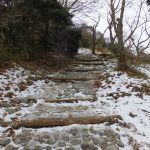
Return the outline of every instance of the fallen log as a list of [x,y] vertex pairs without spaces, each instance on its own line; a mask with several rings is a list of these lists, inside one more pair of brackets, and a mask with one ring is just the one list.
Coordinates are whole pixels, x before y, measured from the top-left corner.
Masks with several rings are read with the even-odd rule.
[[98,69],[96,70],[95,68],[89,69],[81,69],[73,68],[69,68],[64,71],[71,72],[87,72],[94,71],[98,71]]
[[75,58],[75,60],[85,62],[85,61],[90,62],[91,62],[94,61],[92,62],[101,61],[101,59],[99,58],[92,58],[94,59],[90,58]]
[[112,55],[113,54],[106,53],[104,54],[98,54],[99,57],[110,57],[111,59]]
[[98,124],[107,122],[111,123],[115,123],[119,121],[117,120],[122,120],[122,117],[119,115],[113,115],[111,116],[93,116],[77,117],[60,118],[40,118],[28,120],[24,120],[11,122],[2,122],[4,123],[0,125],[4,127],[5,127],[9,125],[13,125],[11,126],[15,129],[21,128],[19,127],[32,128],[37,128],[50,127],[61,126],[65,126],[75,124],[80,124],[84,125],[89,124]]
[[102,62],[74,62],[73,64],[88,65],[104,65],[104,63]]
[[84,81],[93,80],[96,78],[92,77],[76,77],[72,78],[66,77],[48,77],[48,79],[55,81],[64,82],[77,81]]
[[78,98],[74,98],[68,99],[69,98],[66,98],[62,99],[46,99],[45,102],[48,103],[78,103],[80,101],[89,101],[93,102],[96,101],[92,98],[80,98],[76,99]]

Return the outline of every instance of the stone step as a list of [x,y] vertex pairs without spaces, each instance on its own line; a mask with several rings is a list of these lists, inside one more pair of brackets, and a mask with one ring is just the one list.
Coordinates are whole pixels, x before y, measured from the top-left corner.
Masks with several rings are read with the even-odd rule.
[[106,127],[103,125],[97,126],[91,125],[87,126],[85,125],[79,126],[81,125],[77,125],[75,126],[69,126],[66,128],[62,127],[52,128],[40,130],[34,129],[33,130],[25,128],[22,129],[22,132],[19,132],[17,136],[13,139],[14,144],[10,144],[7,146],[7,150],[18,149],[20,148],[20,145],[22,145],[22,148],[28,150],[44,150],[42,149],[49,150],[96,150],[100,149],[105,150],[119,150],[120,144],[120,142],[123,147],[124,145],[120,138],[120,135],[114,131],[114,130],[109,127],[104,128]]

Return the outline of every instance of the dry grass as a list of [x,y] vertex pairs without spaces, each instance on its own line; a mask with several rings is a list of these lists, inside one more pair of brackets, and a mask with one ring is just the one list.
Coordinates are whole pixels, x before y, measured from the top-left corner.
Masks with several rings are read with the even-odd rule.
[[20,58],[21,59],[14,59],[10,61],[0,60],[0,62],[2,61],[3,63],[0,63],[0,71],[1,73],[5,71],[7,69],[14,67],[21,66],[26,69],[31,71],[36,72],[37,70],[41,70],[43,73],[48,72],[53,72],[63,69],[73,62],[73,59],[65,56],[63,54],[54,52],[51,52],[45,55],[46,56],[41,56],[32,60],[28,61]]
[[144,79],[148,79],[147,75],[133,68],[128,68],[128,70],[126,70],[126,73],[131,77],[135,77],[141,79],[141,78]]

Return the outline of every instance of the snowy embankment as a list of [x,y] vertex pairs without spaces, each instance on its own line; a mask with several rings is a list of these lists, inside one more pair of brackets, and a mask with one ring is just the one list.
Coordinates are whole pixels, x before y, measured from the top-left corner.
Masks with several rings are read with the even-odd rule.
[[[122,116],[124,123],[120,124],[121,125],[115,124],[112,126],[118,133],[122,135],[122,138],[128,137],[128,141],[126,140],[123,142],[126,143],[126,149],[130,149],[128,147],[129,143],[134,143],[138,143],[139,148],[148,150],[150,149],[149,145],[150,137],[150,88],[150,79],[145,80],[141,79],[138,79],[130,77],[125,73],[119,72],[109,72],[108,70],[109,77],[105,80],[101,82],[101,87],[98,89],[97,94],[98,100],[102,103],[109,106],[108,111],[109,109],[109,112],[118,114]],[[149,72],[145,72],[150,75],[150,70]]]

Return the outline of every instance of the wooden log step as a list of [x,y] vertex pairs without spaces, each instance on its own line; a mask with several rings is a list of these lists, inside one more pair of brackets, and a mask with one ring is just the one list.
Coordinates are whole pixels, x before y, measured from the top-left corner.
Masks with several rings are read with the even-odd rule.
[[64,82],[77,81],[86,81],[93,80],[97,77],[76,77],[72,78],[66,77],[49,77],[49,79],[55,81]]
[[21,127],[30,128],[37,128],[50,127],[61,126],[65,126],[75,124],[80,124],[84,125],[91,124],[98,124],[107,122],[110,123],[114,123],[118,121],[118,120],[122,120],[122,117],[119,115],[114,115],[110,116],[91,116],[79,117],[75,117],[59,118],[38,118],[34,119],[17,121],[9,122],[4,122],[0,124],[1,126],[6,127],[9,125],[10,125],[15,129],[17,129]]
[[86,65],[104,65],[104,63],[102,62],[74,62],[73,64]]
[[94,102],[95,101],[94,98],[75,98],[67,99],[69,98],[64,98],[62,99],[46,99],[45,102],[48,103],[78,103],[80,101],[89,101]]
[[103,57],[112,57],[112,54],[106,53],[104,54],[103,52],[102,54],[98,54],[98,56]]
[[94,71],[98,71],[98,68],[97,70],[94,68],[88,69],[74,68],[69,68],[64,71],[73,72],[87,72]]
[[91,62],[94,61],[92,62],[97,61],[101,61],[101,59],[99,58],[75,58],[75,60],[84,62],[87,61],[87,62]]

